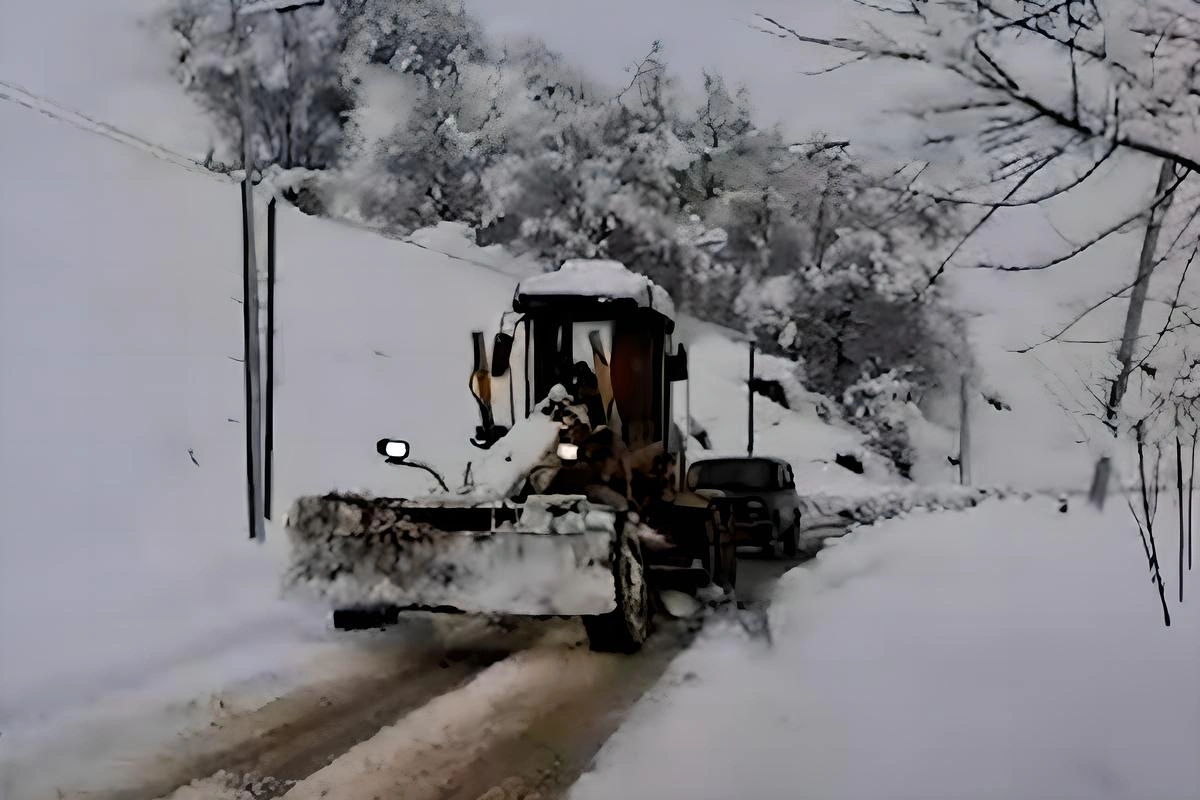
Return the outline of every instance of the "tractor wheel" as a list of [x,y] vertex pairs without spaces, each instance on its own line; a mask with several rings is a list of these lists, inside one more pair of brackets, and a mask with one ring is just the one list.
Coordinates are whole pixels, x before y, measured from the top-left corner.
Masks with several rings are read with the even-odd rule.
[[786,558],[796,558],[799,551],[800,529],[800,515],[797,510],[793,515],[793,523],[789,530],[785,533],[783,541],[783,553]]
[[623,530],[614,546],[613,569],[616,592],[616,608],[605,615],[583,616],[583,623],[588,636],[590,649],[594,651],[631,654],[639,651],[649,635],[651,611],[650,597],[639,542],[628,530]]

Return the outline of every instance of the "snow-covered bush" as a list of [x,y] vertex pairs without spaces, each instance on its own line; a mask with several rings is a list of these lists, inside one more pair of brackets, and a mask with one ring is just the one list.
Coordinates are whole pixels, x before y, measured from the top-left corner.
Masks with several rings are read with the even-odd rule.
[[867,436],[868,446],[890,460],[903,478],[911,478],[916,457],[904,411],[912,401],[915,385],[897,369],[893,369],[874,377],[865,376],[843,391],[842,403],[846,416]]

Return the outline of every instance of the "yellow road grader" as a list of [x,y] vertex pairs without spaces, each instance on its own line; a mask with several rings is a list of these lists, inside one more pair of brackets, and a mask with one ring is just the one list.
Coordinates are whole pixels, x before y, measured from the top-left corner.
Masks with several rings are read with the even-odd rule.
[[[332,603],[337,627],[377,627],[410,610],[544,617],[580,616],[595,651],[636,652],[649,635],[660,589],[733,591],[737,563],[731,523],[716,498],[696,494],[684,488],[686,425],[676,424],[677,388],[688,379],[687,351],[674,343],[674,306],[664,290],[616,262],[583,260],[521,282],[490,346],[481,332],[473,333],[474,363],[469,384],[481,415],[472,442],[482,453],[469,467],[462,486],[421,497],[367,497],[343,493],[298,498],[288,516],[289,582],[314,589]],[[416,466],[404,441],[383,439],[376,445],[381,456],[396,465]]]

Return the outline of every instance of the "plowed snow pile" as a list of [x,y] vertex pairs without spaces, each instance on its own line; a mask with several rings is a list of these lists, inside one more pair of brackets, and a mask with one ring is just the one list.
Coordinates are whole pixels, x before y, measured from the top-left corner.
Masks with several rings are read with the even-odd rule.
[[[914,515],[855,532],[781,580],[770,613],[773,647],[731,629],[713,631],[676,661],[660,688],[646,697],[600,754],[597,769],[578,782],[571,800],[640,797],[859,800],[863,798],[1042,798],[1187,800],[1200,783],[1200,692],[1200,604],[1172,605],[1172,627],[1165,629],[1134,525],[1120,502],[1102,517],[1086,510],[1059,515],[1050,502],[992,502],[970,512]],[[664,769],[664,755],[687,768]],[[1159,547],[1173,553],[1173,531]],[[1164,502],[1159,519],[1174,519]]]

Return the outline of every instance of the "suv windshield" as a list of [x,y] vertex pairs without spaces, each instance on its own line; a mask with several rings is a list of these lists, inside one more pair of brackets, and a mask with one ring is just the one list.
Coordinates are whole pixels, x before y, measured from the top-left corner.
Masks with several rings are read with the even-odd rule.
[[778,467],[772,461],[748,460],[730,460],[703,462],[695,465],[689,470],[688,483],[691,488],[718,488],[762,490],[775,488],[775,479]]

